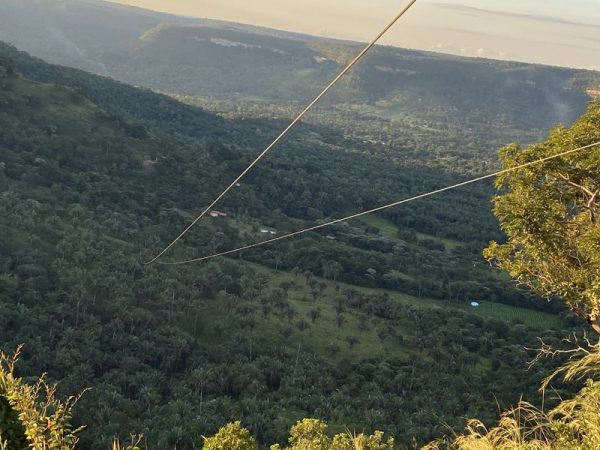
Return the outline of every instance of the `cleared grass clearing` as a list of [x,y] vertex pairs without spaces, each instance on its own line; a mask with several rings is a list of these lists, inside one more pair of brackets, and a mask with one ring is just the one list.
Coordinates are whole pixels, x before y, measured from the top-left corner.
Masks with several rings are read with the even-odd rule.
[[[360,218],[360,220],[370,226],[377,228],[382,236],[391,239],[397,239],[398,227],[390,221],[380,216],[370,214]],[[461,243],[450,239],[442,238],[417,232],[416,235],[420,240],[428,239],[443,243],[447,251],[453,250],[461,245]]]
[[[402,356],[410,354],[410,348],[404,347],[399,337],[410,334],[410,324],[389,321],[376,317],[368,318],[358,311],[348,308],[342,313],[344,321],[338,325],[335,304],[327,293],[314,302],[302,287],[290,290],[288,299],[295,313],[292,318],[275,313],[264,316],[259,308],[254,314],[261,341],[285,347],[290,351],[296,349],[330,357],[333,361],[350,360],[359,360],[382,356]],[[213,302],[209,302],[202,307],[199,316],[198,329],[202,338],[216,344],[221,340],[220,332],[215,332],[215,324],[226,324],[230,322],[226,296],[221,295]],[[319,310],[319,315],[314,322],[309,315],[311,310]],[[381,338],[379,334],[382,330],[389,330],[391,324],[395,327],[395,333],[386,332]]]
[[[521,323],[530,328],[539,330],[554,329],[561,327],[560,318],[556,315],[539,311],[497,303],[483,302],[476,308],[470,306],[467,302],[460,304],[429,298],[420,298],[392,290],[367,288],[329,280],[317,277],[313,277],[327,285],[326,293],[330,296],[334,295],[336,284],[340,286],[340,292],[350,288],[366,294],[382,294],[387,293],[390,299],[401,305],[432,308],[458,309],[487,318],[493,318],[514,324]],[[302,275],[295,277],[290,273],[282,271],[276,271],[254,263],[246,263],[259,273],[263,273],[271,279],[272,285],[276,286],[285,281],[295,283],[290,290],[290,297],[301,294],[310,297],[305,279]]]
[[359,220],[365,223],[370,226],[377,228],[382,236],[391,239],[397,239],[398,227],[390,221],[387,220],[379,216],[372,214],[361,217]]
[[[387,293],[391,301],[408,307],[444,309],[451,316],[453,311],[459,310],[486,318],[493,318],[512,324],[522,324],[531,329],[540,331],[560,328],[561,324],[559,317],[549,314],[506,305],[485,302],[476,308],[466,305],[458,305],[427,298],[418,298],[392,291],[359,287],[314,277],[314,281],[323,282],[326,286],[319,298],[313,299],[306,278],[302,275],[295,276],[289,272],[277,271],[252,263],[244,263],[258,274],[267,275],[270,281],[268,290],[276,289],[282,282],[292,283],[287,295],[287,301],[293,313],[289,314],[274,307],[265,315],[259,303],[254,303],[254,329],[242,331],[247,337],[252,336],[254,346],[270,344],[284,348],[289,352],[301,351],[328,357],[332,362],[355,361],[380,357],[393,357],[410,358],[416,350],[409,345],[417,331],[414,323],[404,318],[392,320],[369,316],[362,311],[344,306],[342,314],[343,320],[339,320],[339,304],[345,301],[343,290],[350,288],[370,295]],[[234,309],[239,306],[239,300],[220,292],[214,300],[201,305],[185,327],[196,331],[196,337],[218,345],[225,336],[241,331],[232,324],[231,315]],[[485,361],[481,360],[475,363],[487,368]],[[313,317],[314,311],[318,311],[318,317]]]
[[512,323],[520,323],[533,329],[545,330],[550,329],[556,329],[561,327],[561,320],[557,315],[541,312],[525,308],[497,303],[491,302],[482,302],[479,307],[473,307],[466,305],[459,308],[483,317],[494,317]]
[[[511,324],[522,324],[530,329],[539,331],[560,329],[564,326],[560,318],[556,315],[519,307],[484,301],[477,308],[470,306],[470,302],[458,303],[429,298],[420,298],[396,291],[362,287],[313,276],[313,279],[326,285],[323,296],[313,302],[308,284],[304,275],[273,269],[255,263],[245,262],[243,264],[268,277],[270,288],[274,289],[284,282],[292,283],[288,293],[288,300],[297,314],[291,319],[272,315],[265,317],[257,312],[258,325],[262,338],[269,343],[277,343],[289,351],[299,351],[328,356],[332,362],[355,361],[376,357],[414,357],[414,349],[404,343],[405,339],[415,335],[415,324],[406,320],[388,320],[376,317],[367,318],[365,327],[365,314],[357,309],[347,308],[344,312],[344,321],[340,327],[337,322],[336,306],[345,289],[352,289],[367,294],[387,294],[390,300],[407,307],[443,309],[449,315],[458,310],[488,319],[495,319]],[[372,216],[369,225],[378,227],[382,236],[396,239],[397,227],[391,222],[376,216]],[[420,239],[433,239],[444,243],[447,251],[462,244],[417,232]],[[227,323],[227,316],[219,310],[213,310],[209,316],[214,319],[213,313],[219,315],[218,322]],[[489,361],[481,359],[474,364],[483,371],[489,369]],[[313,323],[309,313],[316,308],[319,312],[319,318]],[[302,330],[297,326],[301,320],[308,324],[308,328]],[[335,245],[348,246],[337,241]],[[292,334],[287,335],[286,331],[292,330]],[[497,276],[503,276],[500,271]]]
[[416,234],[418,238],[422,240],[429,239],[440,242],[445,246],[447,251],[449,251],[461,246],[462,245],[459,241],[455,241],[450,239],[439,237],[417,232]]

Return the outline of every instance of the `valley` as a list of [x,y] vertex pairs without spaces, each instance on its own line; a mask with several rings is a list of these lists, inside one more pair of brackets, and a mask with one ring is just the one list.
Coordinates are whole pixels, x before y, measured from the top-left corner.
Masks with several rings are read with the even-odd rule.
[[[5,349],[27,342],[22,370],[27,373],[45,371],[68,393],[92,385],[95,389],[84,397],[75,419],[91,426],[81,437],[88,445],[109,440],[112,433],[141,432],[157,446],[192,445],[185,438],[213,431],[225,421],[242,414],[264,442],[275,440],[296,418],[317,413],[333,423],[383,427],[401,437],[428,440],[441,430],[440,413],[448,420],[468,414],[495,414],[491,392],[504,403],[514,401],[515,384],[525,392],[534,379],[522,369],[527,355],[513,345],[524,340],[533,345],[540,330],[549,339],[570,325],[552,314],[510,306],[529,304],[538,311],[556,308],[514,288],[507,279],[492,274],[480,260],[481,239],[462,240],[473,216],[480,232],[496,233],[492,219],[485,229],[480,215],[488,201],[488,189],[474,188],[381,218],[374,217],[296,240],[209,263],[172,268],[139,265],[159,243],[188,221],[191,212],[208,199],[211,187],[230,175],[247,152],[234,143],[228,145],[181,134],[169,134],[169,127],[200,121],[203,128],[218,136],[223,128],[237,130],[247,143],[263,140],[254,123],[232,122],[162,97],[79,72],[48,66],[6,47],[2,60],[55,83],[60,75],[63,86],[28,81],[17,74],[3,80],[0,148],[5,166],[2,193],[2,246],[4,274],[0,280],[2,342]],[[193,256],[256,239],[261,227],[290,231],[321,217],[378,201],[391,184],[401,187],[395,169],[356,153],[327,150],[304,151],[300,165],[294,143],[250,177],[223,206],[229,218],[206,221],[172,255],[177,258]],[[178,122],[161,121],[160,129],[151,124],[152,110],[144,110],[150,120],[130,122],[133,115],[115,116],[121,105],[131,105],[123,94],[167,105]],[[378,409],[347,406],[371,395],[389,395],[402,392],[394,401],[411,407]],[[344,174],[358,199],[335,197],[345,182],[314,169],[321,165]],[[414,374],[395,388],[384,382],[390,363],[394,370]],[[439,373],[447,382],[416,380],[415,367],[434,364],[425,373]],[[403,173],[407,183],[416,175],[424,189],[427,167]],[[297,187],[286,171],[303,172],[304,185]],[[201,417],[193,423],[176,418],[185,404],[186,413]],[[359,387],[353,377],[360,366],[369,382]],[[159,158],[151,172],[144,171],[143,160]],[[452,226],[440,219],[440,212],[450,216],[458,213]],[[427,426],[421,420],[432,407],[437,411]],[[473,298],[485,299],[477,311],[468,305]],[[451,181],[455,174],[439,175],[434,182]],[[498,360],[499,353],[517,358],[512,362]],[[251,370],[255,381],[236,378]],[[334,190],[318,202],[327,184]],[[327,400],[334,384],[341,392]],[[394,426],[418,420],[412,428]],[[177,434],[172,419],[185,427]],[[498,370],[507,384],[497,385]],[[448,390],[449,380],[463,387]],[[93,103],[102,92],[103,107]],[[195,370],[207,374],[197,382]],[[365,174],[378,172],[378,182]],[[171,379],[168,389],[160,380]],[[319,373],[319,383],[309,373]]]
[[[286,443],[291,425],[308,416],[327,421],[332,432],[381,430],[395,437],[398,448],[412,449],[464,428],[468,416],[493,424],[501,411],[523,399],[549,408],[559,403],[536,390],[544,377],[568,358],[562,354],[527,368],[540,341],[564,349],[564,336],[592,331],[555,296],[539,297],[487,262],[481,254],[491,241],[507,242],[492,209],[492,199],[505,191],[487,181],[262,247],[199,263],[180,265],[144,264],[186,227],[292,118],[306,101],[357,51],[357,43],[323,39],[223,22],[177,17],[90,0],[41,2],[7,0],[0,4],[0,13],[11,19],[0,30],[0,50],[0,351],[8,353],[25,343],[17,373],[27,379],[45,372],[63,398],[89,389],[74,409],[73,424],[83,428],[79,448],[106,449],[112,439],[142,434],[149,449],[194,449],[225,424],[241,420],[261,447]],[[497,150],[514,141],[522,146],[557,136],[589,106],[587,91],[600,82],[596,72],[378,47],[333,93],[160,261],[174,262],[225,251],[463,181],[499,168]],[[570,396],[579,386],[557,383],[557,395]]]

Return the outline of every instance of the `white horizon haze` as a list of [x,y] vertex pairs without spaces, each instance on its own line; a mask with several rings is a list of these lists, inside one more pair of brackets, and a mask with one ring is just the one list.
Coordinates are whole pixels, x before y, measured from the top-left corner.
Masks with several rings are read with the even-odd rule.
[[[382,41],[383,44],[467,56],[520,61],[560,66],[600,70],[600,0],[466,0],[419,0],[409,13],[396,25]],[[360,41],[368,41],[406,4],[406,0],[304,0],[300,2],[292,0],[192,0],[104,0],[167,13],[242,23],[313,35]]]

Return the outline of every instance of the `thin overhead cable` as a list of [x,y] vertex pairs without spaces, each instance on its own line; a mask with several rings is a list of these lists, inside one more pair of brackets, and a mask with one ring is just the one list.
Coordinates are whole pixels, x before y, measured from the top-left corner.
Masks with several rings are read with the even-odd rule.
[[396,23],[418,0],[411,0],[377,36],[347,65],[295,119],[279,134],[275,140],[258,155],[250,165],[234,179],[222,193],[218,195],[212,203],[202,211],[202,213],[167,246],[151,260],[145,263],[146,265],[151,264],[156,261],[161,257],[173,246],[200,220],[246,175],[273,147],[283,139],[286,135],[339,81],[345,75],[360,61],[363,57]]
[[267,240],[211,255],[178,262],[171,262],[159,263],[165,265],[180,265],[203,261],[239,252],[280,241],[286,240],[299,235],[334,225],[343,222],[380,211],[452,190],[487,179],[512,172],[577,152],[594,147],[600,146],[600,142],[596,142],[582,147],[566,151],[530,162],[458,183],[422,194],[368,210],[345,217],[280,236]]

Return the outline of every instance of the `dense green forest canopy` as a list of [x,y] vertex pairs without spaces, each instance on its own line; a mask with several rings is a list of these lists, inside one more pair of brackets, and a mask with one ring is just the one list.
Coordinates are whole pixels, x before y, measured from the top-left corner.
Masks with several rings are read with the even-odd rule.
[[[524,345],[533,346],[538,335],[557,343],[574,319],[557,307],[515,288],[508,280],[485,265],[479,255],[487,240],[503,238],[488,208],[492,187],[481,185],[293,241],[206,264],[169,268],[139,264],[183,227],[252,156],[280,124],[269,120],[227,120],[166,97],[76,70],[52,66],[2,44],[0,60],[0,346],[8,352],[25,341],[20,371],[27,376],[47,372],[65,394],[91,387],[75,411],[74,422],[89,426],[81,435],[82,448],[104,448],[113,436],[143,432],[152,448],[197,448],[200,437],[214,432],[227,421],[243,420],[261,444],[286,441],[288,428],[301,417],[316,416],[328,421],[333,428],[381,429],[394,435],[401,443],[424,442],[442,433],[444,421],[458,428],[466,415],[494,419],[498,406],[516,402],[519,392],[533,392],[544,366],[526,372]],[[359,151],[340,150],[337,132],[307,125],[241,184],[221,206],[228,218],[207,218],[171,256],[194,256],[261,239],[265,227],[277,233],[457,181],[457,175],[428,165],[392,163]],[[474,298],[482,303],[480,309],[468,306]]]

